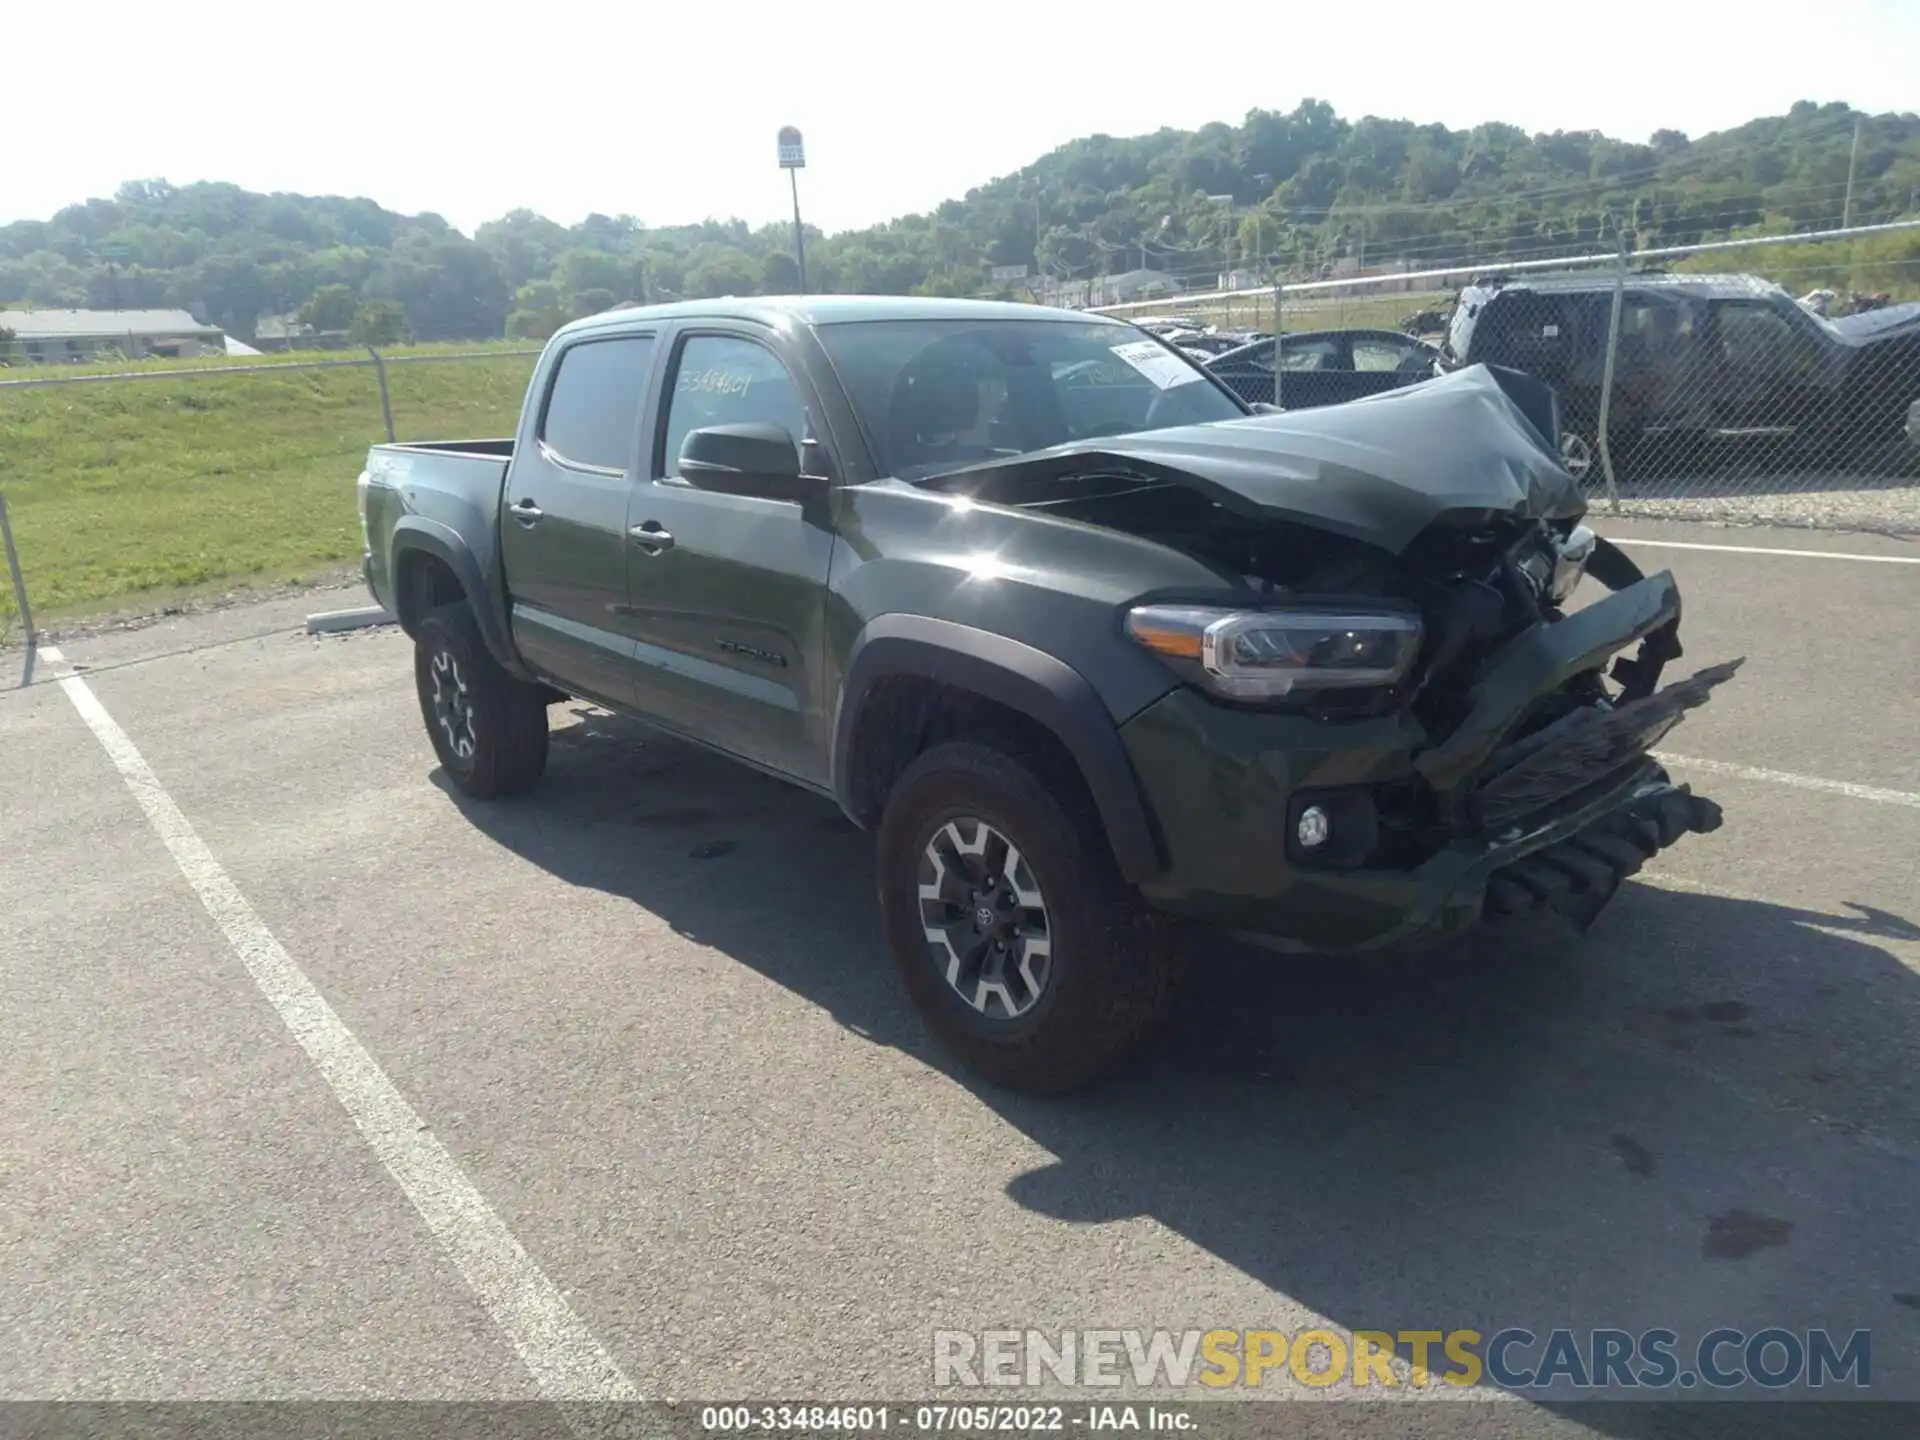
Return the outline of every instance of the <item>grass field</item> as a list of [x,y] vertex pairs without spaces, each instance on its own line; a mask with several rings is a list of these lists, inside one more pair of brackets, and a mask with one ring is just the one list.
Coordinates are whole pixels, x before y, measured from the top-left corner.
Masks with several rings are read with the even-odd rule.
[[[6,498],[36,619],[105,608],[211,586],[290,580],[351,565],[361,552],[353,484],[369,445],[385,439],[376,374],[370,366],[116,380],[38,387],[0,387],[0,491]],[[400,358],[486,351],[470,344],[396,351],[389,356],[388,375],[396,433],[401,440],[506,435],[514,429],[534,360],[503,347],[479,360],[425,362]],[[182,361],[115,366],[0,370],[0,381],[178,369]],[[14,619],[11,589],[0,576],[0,637]]]

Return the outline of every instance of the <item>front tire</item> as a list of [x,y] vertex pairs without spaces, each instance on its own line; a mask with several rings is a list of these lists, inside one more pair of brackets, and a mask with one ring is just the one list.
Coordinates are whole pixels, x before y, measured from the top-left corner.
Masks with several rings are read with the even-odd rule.
[[415,639],[416,688],[430,740],[446,774],[463,794],[476,799],[499,798],[527,789],[542,777],[548,753],[547,697],[542,687],[513,678],[487,651],[471,612],[463,603],[437,609],[420,622]]
[[1148,907],[1119,874],[1091,805],[1077,789],[1061,794],[1037,777],[1041,765],[993,744],[964,740],[940,744],[914,759],[892,789],[879,830],[879,892],[888,943],[909,995],[935,1036],[971,1070],[991,1081],[1024,1091],[1055,1092],[1076,1088],[1115,1069],[1134,1053],[1165,1009],[1175,964],[1177,939],[1169,922]]

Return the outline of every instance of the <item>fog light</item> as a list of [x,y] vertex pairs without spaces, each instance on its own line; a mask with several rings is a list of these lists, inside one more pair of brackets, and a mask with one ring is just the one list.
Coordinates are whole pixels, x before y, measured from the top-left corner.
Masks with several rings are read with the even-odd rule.
[[1326,843],[1331,833],[1331,821],[1325,810],[1318,806],[1309,806],[1300,813],[1296,829],[1298,842],[1304,849],[1315,849]]

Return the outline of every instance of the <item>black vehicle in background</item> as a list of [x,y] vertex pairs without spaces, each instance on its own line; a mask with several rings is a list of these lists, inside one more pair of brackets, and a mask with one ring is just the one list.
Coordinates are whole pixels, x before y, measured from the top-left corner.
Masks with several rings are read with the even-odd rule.
[[[1819,468],[1867,464],[1897,443],[1911,405],[1920,392],[1920,326],[1836,324],[1811,313],[1780,286],[1746,275],[1680,275],[1654,273],[1631,276],[1623,291],[1606,438],[1617,470],[1701,463],[1733,447],[1748,464]],[[1598,429],[1615,283],[1611,276],[1484,279],[1462,289],[1444,344],[1449,367],[1483,363],[1522,370],[1553,387],[1560,399],[1564,461],[1577,478],[1598,478]]]
[[[1441,369],[1441,350],[1407,334],[1385,329],[1344,329],[1286,334],[1281,340],[1282,377],[1278,403],[1285,409],[1304,409],[1339,403],[1430,379]],[[1269,338],[1234,349],[1204,362],[1207,369],[1249,403],[1275,403],[1274,344]]]

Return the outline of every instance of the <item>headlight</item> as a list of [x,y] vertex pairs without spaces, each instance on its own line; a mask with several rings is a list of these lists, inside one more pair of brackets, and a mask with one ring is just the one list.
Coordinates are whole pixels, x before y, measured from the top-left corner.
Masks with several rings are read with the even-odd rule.
[[1414,615],[1399,613],[1355,613],[1309,610],[1240,610],[1205,606],[1151,605],[1130,610],[1125,624],[1129,635],[1147,648],[1193,669],[1196,680],[1220,695],[1244,699],[1276,699],[1299,689],[1350,689],[1391,685],[1405,676],[1420,651],[1421,623]]

